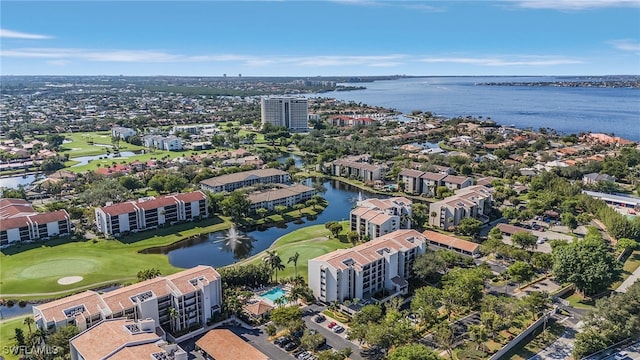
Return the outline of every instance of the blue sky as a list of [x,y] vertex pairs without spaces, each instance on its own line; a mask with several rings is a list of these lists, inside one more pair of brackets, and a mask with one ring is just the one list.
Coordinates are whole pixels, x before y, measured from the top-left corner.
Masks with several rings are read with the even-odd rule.
[[130,75],[261,76],[434,75],[579,75],[640,74],[640,0],[515,0],[493,1],[379,1],[362,0],[318,1],[27,1],[3,0],[0,4],[0,71],[1,75],[38,74],[67,75]]

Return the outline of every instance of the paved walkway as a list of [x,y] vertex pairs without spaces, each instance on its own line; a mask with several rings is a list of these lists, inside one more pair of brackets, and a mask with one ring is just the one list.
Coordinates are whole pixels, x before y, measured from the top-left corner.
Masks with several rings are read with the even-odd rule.
[[567,329],[557,340],[551,344],[534,356],[527,360],[544,360],[542,359],[561,360],[571,358],[574,345],[576,331],[572,329]]
[[614,291],[621,293],[622,293],[626,292],[627,288],[634,284],[640,277],[640,267],[639,267]]

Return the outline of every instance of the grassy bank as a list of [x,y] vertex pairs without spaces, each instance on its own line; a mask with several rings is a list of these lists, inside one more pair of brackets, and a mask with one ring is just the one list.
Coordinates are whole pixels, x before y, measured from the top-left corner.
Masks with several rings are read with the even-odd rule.
[[[277,252],[277,253],[286,265],[284,270],[278,272],[278,278],[294,276],[295,269],[292,263],[287,263],[288,259],[297,252],[299,253],[297,272],[308,281],[308,260],[335,250],[340,249],[348,248],[352,246],[346,239],[346,233],[348,229],[348,222],[342,222],[344,231],[336,238],[332,238],[329,230],[325,229],[323,224],[311,226],[299,229],[279,238],[272,244],[268,250]],[[238,263],[238,265],[260,263],[266,253],[266,250]]]
[[[6,360],[16,360],[20,358],[16,355],[13,355],[8,351],[10,347],[16,345],[15,336],[15,329],[18,328],[22,329],[25,337],[29,334],[27,326],[23,323],[25,316],[20,316],[13,318],[4,320],[0,320],[0,357]],[[32,330],[35,330],[35,326],[32,326]]]
[[[66,242],[62,240],[55,240],[44,243],[19,245],[3,250],[0,256],[1,270],[0,296],[4,298],[16,298],[32,300],[56,298],[78,291],[78,288],[87,288],[98,283],[123,282],[135,281],[137,272],[141,270],[154,267],[159,269],[162,274],[169,274],[182,270],[169,264],[167,256],[160,254],[142,254],[138,252],[149,247],[165,246],[196,235],[230,228],[231,223],[225,219],[214,217],[195,223],[185,223],[166,228],[137,233],[115,240],[96,240],[77,242]],[[61,285],[56,282],[62,277],[79,275],[83,277],[82,281],[69,285]]]

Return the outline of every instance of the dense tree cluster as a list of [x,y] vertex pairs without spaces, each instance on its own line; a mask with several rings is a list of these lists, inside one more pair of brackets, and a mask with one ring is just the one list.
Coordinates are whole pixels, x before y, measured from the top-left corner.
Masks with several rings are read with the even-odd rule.
[[582,332],[577,334],[574,351],[574,358],[578,359],[599,351],[604,349],[613,344],[630,337],[640,337],[640,281],[636,281],[633,285],[629,287],[625,293],[614,293],[610,296],[596,301],[596,308],[584,319],[585,325]]

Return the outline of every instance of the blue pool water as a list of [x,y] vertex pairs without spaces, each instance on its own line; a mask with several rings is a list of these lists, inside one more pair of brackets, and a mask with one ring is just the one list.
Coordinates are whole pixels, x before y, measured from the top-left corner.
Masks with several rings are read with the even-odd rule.
[[286,292],[280,287],[276,287],[265,293],[260,294],[261,297],[268,299],[274,302],[278,299],[286,295]]

